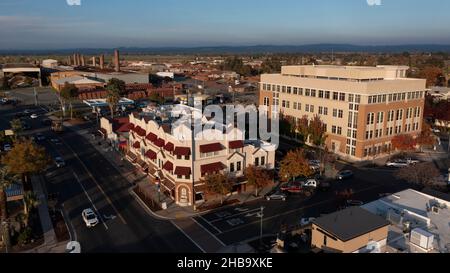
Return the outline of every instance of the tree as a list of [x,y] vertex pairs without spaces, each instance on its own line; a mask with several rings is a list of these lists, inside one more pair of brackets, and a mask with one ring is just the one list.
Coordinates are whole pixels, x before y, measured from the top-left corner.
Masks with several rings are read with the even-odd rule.
[[17,138],[23,131],[23,125],[21,120],[19,119],[13,119],[10,123],[12,131],[14,132],[14,136],[17,140]]
[[260,188],[263,188],[268,185],[272,182],[272,178],[270,174],[266,169],[260,168],[257,167],[252,165],[246,168],[245,175],[247,179],[248,183],[248,185],[254,186],[255,188],[255,195],[258,196],[258,192]]
[[7,198],[5,190],[15,182],[15,178],[8,170],[5,166],[1,166],[3,167],[0,167],[0,210],[1,222],[3,222],[8,218],[7,203]]
[[394,137],[391,141],[392,144],[392,148],[395,150],[401,151],[403,152],[412,151],[416,149],[417,142],[416,141],[412,136],[407,134],[402,134],[404,135],[398,135]]
[[427,87],[434,86],[442,86],[443,84],[442,79],[445,78],[443,74],[443,70],[438,67],[430,66],[425,68],[424,68],[420,74],[420,77],[426,79],[427,81]]
[[25,190],[32,188],[28,185],[28,181],[27,179],[29,175],[37,174],[42,172],[49,166],[50,162],[49,156],[47,154],[45,148],[36,145],[30,140],[22,140],[15,143],[14,147],[8,153],[2,157],[1,162],[3,164],[7,167],[9,173],[22,177],[22,181],[24,182],[24,186]]
[[426,163],[421,163],[414,165],[401,169],[397,172],[395,176],[399,179],[405,180],[414,184],[420,185],[425,187],[434,185],[434,179],[440,176],[440,172],[433,163],[429,162],[424,162]]
[[308,140],[309,130],[309,121],[307,116],[305,114],[303,117],[297,120],[296,127],[296,131],[300,134],[302,139],[306,142]]
[[120,95],[118,96],[125,96],[127,92],[126,89],[126,83],[123,81],[116,78],[111,78],[113,79],[110,79],[106,87],[107,90],[111,92],[116,92]]
[[28,225],[30,213],[31,210],[37,207],[40,203],[35,193],[30,191],[27,191],[24,195],[23,199],[24,213],[24,223],[26,228]]
[[161,95],[157,92],[154,92],[150,94],[149,98],[152,102],[156,102],[156,103],[160,104],[164,103],[164,98],[160,96]]
[[66,82],[64,86],[61,90],[60,92],[60,96],[65,102],[69,102],[70,111],[71,115],[71,119],[73,119],[73,107],[72,103],[75,98],[77,98],[78,94],[78,88],[74,85]]
[[111,113],[111,119],[114,119],[114,110],[115,108],[118,104],[120,100],[120,95],[117,91],[113,90],[108,90],[107,97],[107,99],[106,100],[109,106]]
[[320,118],[320,116],[316,115],[314,117],[309,124],[309,130],[310,141],[315,145],[319,147],[321,147],[325,144],[326,138],[327,138],[325,125]]
[[425,121],[423,127],[422,131],[416,140],[417,144],[419,145],[421,149],[425,146],[431,146],[435,144],[436,140],[432,133],[431,128]]
[[232,188],[232,180],[226,175],[221,173],[217,173],[215,174],[208,174],[203,180],[206,186],[206,191],[211,194],[216,194],[220,195],[221,199],[221,206],[223,203],[223,196],[231,192]]
[[283,181],[288,181],[292,179],[293,180],[298,177],[302,176],[307,177],[311,176],[314,172],[310,167],[308,162],[305,156],[304,149],[299,149],[294,151],[289,151],[285,157],[281,162],[280,175]]
[[2,85],[0,89],[5,90],[9,90],[10,88],[9,81],[8,77],[4,76],[2,79]]

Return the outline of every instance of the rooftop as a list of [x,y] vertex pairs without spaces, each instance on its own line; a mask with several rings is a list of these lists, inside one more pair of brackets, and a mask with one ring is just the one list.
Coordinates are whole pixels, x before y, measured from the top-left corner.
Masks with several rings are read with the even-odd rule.
[[323,229],[327,232],[335,236],[340,240],[345,242],[389,225],[389,222],[381,217],[359,207],[350,207],[350,208],[343,210],[318,218],[313,221],[313,223]]

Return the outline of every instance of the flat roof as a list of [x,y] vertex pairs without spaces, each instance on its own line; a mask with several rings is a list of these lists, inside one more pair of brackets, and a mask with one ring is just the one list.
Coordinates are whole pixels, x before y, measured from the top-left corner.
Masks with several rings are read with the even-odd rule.
[[359,207],[351,207],[316,219],[312,222],[325,231],[336,237],[340,240],[345,242],[363,235],[389,225],[391,223],[377,215],[373,214],[366,210]]

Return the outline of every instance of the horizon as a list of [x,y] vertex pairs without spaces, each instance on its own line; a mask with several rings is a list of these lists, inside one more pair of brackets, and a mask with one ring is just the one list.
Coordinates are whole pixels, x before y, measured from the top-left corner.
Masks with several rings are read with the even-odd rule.
[[[184,48],[217,47],[280,46],[296,46],[322,44],[369,46],[426,45],[450,45],[450,32],[446,27],[446,11],[450,9],[450,3],[437,0],[426,1],[388,0],[350,0],[339,3],[331,0],[309,1],[299,1],[289,0],[277,1],[267,0],[263,1],[251,0],[244,1],[230,0],[225,3],[194,0],[180,2],[176,0],[135,2],[131,4],[120,0],[100,0],[94,1],[80,0],[44,0],[40,1],[22,0],[3,0],[0,4],[0,36],[2,40],[0,50],[53,50],[101,48]],[[420,18],[433,11],[433,22],[421,21],[414,22],[410,19]]]

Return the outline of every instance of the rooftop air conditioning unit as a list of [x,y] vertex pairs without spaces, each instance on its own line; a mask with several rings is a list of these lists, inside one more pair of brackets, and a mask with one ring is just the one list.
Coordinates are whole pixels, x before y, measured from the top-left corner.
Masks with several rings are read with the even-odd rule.
[[415,229],[411,231],[410,242],[411,243],[424,249],[428,251],[432,249],[433,247],[434,235],[428,232],[418,228]]

